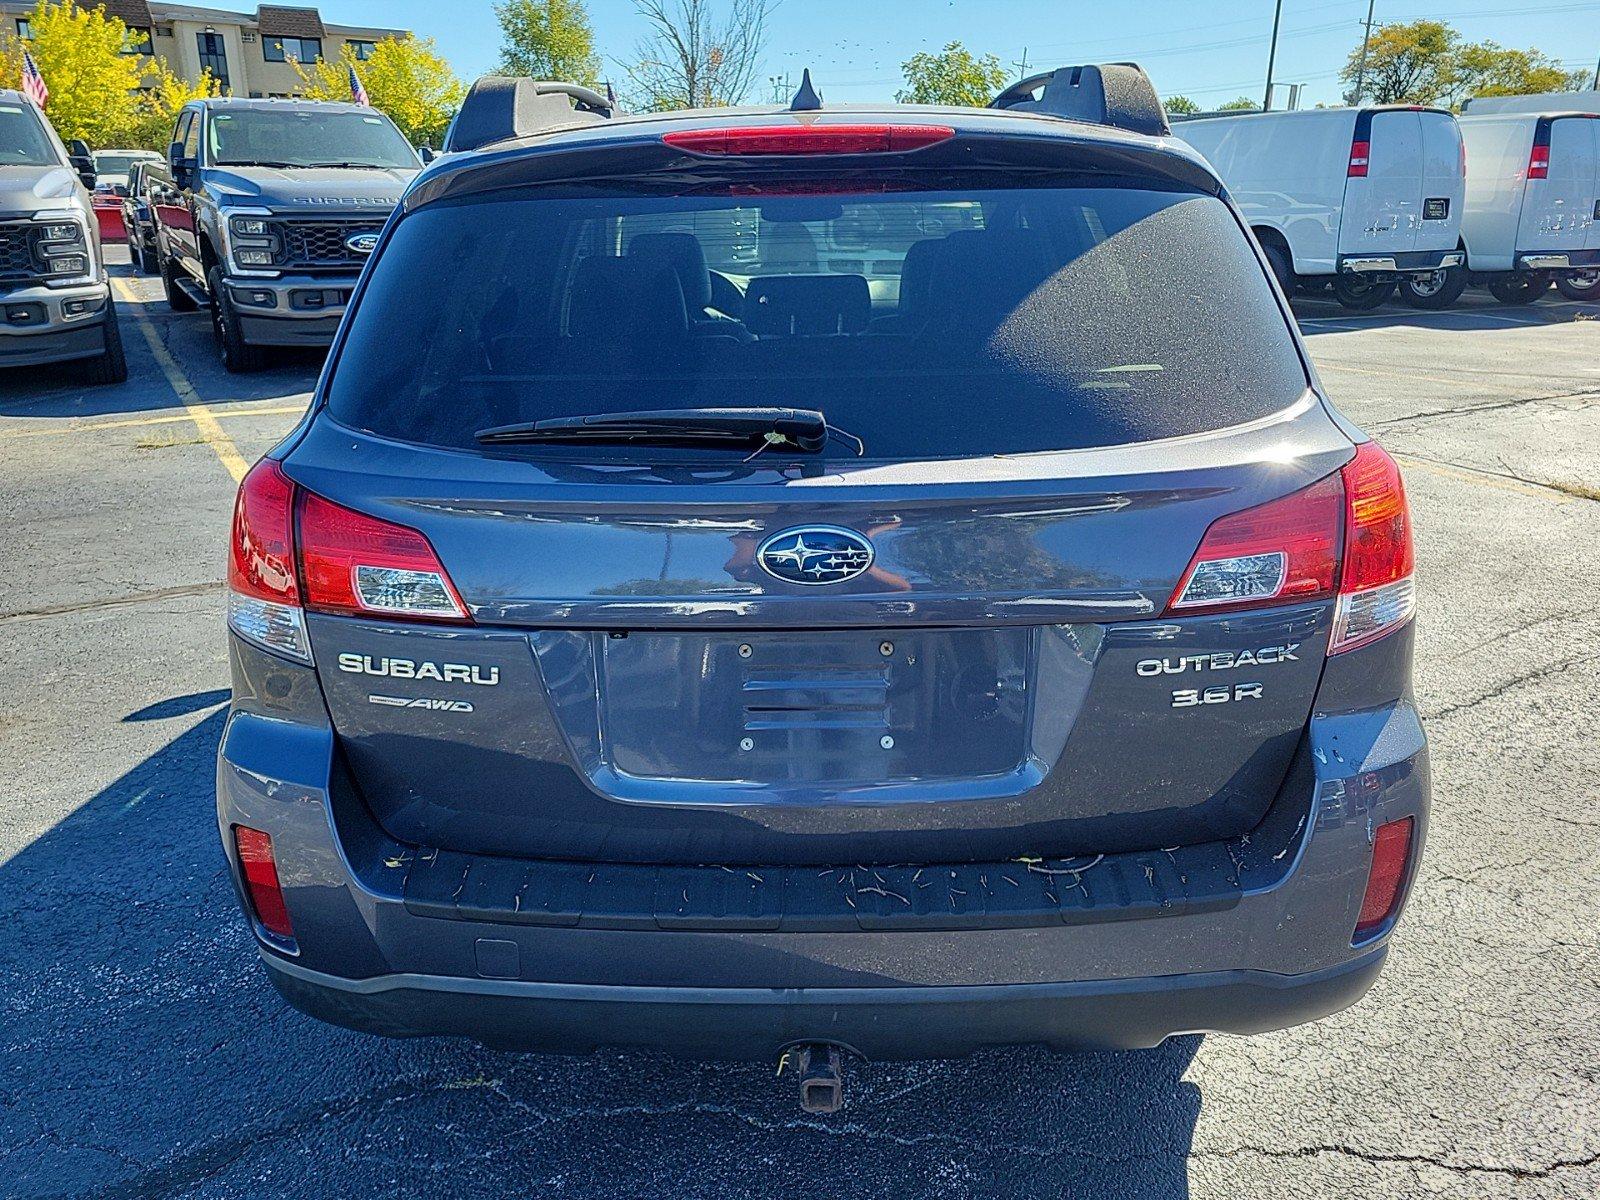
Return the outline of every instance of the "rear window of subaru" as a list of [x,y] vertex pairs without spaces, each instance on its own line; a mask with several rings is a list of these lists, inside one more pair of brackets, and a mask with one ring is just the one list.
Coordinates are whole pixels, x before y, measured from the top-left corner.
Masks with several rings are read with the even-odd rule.
[[[403,218],[373,269],[329,384],[328,405],[335,420],[385,437],[452,448],[477,448],[477,430],[553,417],[696,407],[789,407],[819,410],[871,459],[900,460],[1000,455],[1124,444],[1208,431],[1265,417],[1291,406],[1309,385],[1303,363],[1262,266],[1230,210],[1215,196],[1134,187],[1062,186],[873,193],[657,196],[527,192],[435,203]],[[668,456],[662,448],[540,445],[493,452],[606,459]]]

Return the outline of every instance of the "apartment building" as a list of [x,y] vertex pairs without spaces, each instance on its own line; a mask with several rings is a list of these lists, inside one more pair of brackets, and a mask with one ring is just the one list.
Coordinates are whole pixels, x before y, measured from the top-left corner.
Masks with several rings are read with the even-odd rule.
[[[344,43],[352,45],[357,59],[364,59],[380,39],[410,36],[404,29],[325,24],[317,8],[260,4],[252,13],[147,0],[100,0],[108,15],[121,19],[137,37],[129,52],[161,55],[181,77],[194,82],[205,69],[222,84],[223,91],[237,96],[276,97],[294,95],[301,85],[292,61],[336,60]],[[34,6],[32,0],[0,0],[0,29],[28,38],[28,16]],[[78,0],[85,7],[99,6],[92,0]]]

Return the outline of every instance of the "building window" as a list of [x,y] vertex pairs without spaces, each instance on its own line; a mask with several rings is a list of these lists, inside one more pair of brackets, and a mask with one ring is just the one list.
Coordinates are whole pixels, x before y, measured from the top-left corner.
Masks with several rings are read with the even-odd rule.
[[151,43],[151,30],[147,28],[128,26],[127,31],[127,39],[123,52],[124,54],[149,56],[153,54],[153,49]]
[[264,59],[269,62],[284,62],[292,60],[308,64],[315,63],[322,55],[322,44],[320,38],[264,37],[262,42]]
[[208,71],[225,92],[231,89],[224,39],[221,34],[213,32],[201,32],[196,34],[200,66],[203,71]]
[[27,40],[31,39],[31,23],[29,19],[25,18],[17,18],[15,23],[17,31],[17,35],[20,39]]
[[356,59],[360,61],[366,61],[371,58],[375,50],[375,43],[371,41],[352,40],[348,42]]

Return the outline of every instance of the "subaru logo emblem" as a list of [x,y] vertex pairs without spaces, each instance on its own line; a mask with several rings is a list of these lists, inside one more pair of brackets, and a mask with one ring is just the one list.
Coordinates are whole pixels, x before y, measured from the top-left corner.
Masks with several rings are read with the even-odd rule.
[[813,585],[840,583],[855,578],[869,569],[874,560],[874,549],[865,537],[851,530],[829,526],[802,526],[784,530],[770,536],[758,546],[757,561],[767,573],[785,582]]
[[364,255],[370,255],[376,247],[378,240],[378,234],[371,232],[365,232],[352,235],[346,238],[344,244],[352,252]]

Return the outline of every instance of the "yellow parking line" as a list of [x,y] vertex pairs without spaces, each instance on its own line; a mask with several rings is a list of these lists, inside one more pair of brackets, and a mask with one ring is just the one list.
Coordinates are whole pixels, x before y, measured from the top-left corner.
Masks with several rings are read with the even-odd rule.
[[134,307],[131,312],[157,363],[203,439],[213,450],[235,482],[242,480],[249,466],[237,446],[224,431],[216,416],[204,402],[161,340],[158,331],[145,313],[137,296],[122,277],[113,277],[113,283],[125,303]]
[[1330,370],[1380,378],[1409,381],[1422,381],[1433,382],[1455,387],[1460,387],[1463,381],[1459,378],[1454,379],[1414,372],[1406,372],[1357,368],[1333,363],[1317,362],[1318,371]]
[[[124,419],[90,422],[78,421],[38,428],[0,429],[0,439],[43,436],[56,436],[125,428],[133,428],[192,421],[193,417],[186,413],[181,416],[168,416]],[[305,413],[306,404],[227,409],[211,409],[212,416],[220,420],[227,418]]]
[[1393,457],[1410,469],[1414,467],[1430,473],[1475,484],[1523,494],[1559,504],[1569,503],[1577,497],[1558,487],[1527,483],[1492,471],[1460,467],[1409,454],[1394,452]]

